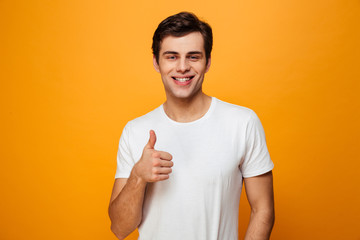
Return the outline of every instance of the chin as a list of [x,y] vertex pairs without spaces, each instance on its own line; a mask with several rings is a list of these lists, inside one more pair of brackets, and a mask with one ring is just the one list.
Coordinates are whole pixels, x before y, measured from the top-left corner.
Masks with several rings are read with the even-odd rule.
[[199,93],[200,92],[193,93],[195,92],[176,92],[178,93],[173,93],[172,96],[179,99],[189,99],[193,97]]
[[192,98],[198,94],[202,93],[201,92],[201,89],[194,89],[193,86],[191,87],[180,89],[176,87],[174,88],[169,88],[167,89],[169,94],[165,94],[172,98],[179,99],[188,99]]
[[186,99],[192,97],[190,95],[176,94],[174,94],[173,97],[175,98],[182,99]]

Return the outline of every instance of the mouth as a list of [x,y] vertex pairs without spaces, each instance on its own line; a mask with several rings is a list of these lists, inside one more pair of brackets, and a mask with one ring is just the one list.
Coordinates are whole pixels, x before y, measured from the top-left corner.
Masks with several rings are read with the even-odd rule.
[[188,76],[184,77],[172,77],[174,80],[180,83],[185,83],[190,81],[195,77],[193,76]]

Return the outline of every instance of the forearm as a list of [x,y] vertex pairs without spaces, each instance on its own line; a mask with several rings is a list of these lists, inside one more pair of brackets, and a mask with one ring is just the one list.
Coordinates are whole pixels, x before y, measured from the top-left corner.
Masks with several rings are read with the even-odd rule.
[[252,211],[251,213],[250,220],[244,240],[267,240],[271,237],[270,236],[274,223],[274,219],[275,219],[273,210],[270,210],[266,211]]
[[142,209],[145,191],[146,186],[146,182],[142,181],[137,177],[132,172],[124,187],[116,198],[110,203],[109,208],[109,216],[111,220],[111,229],[118,238],[121,239],[125,238],[126,236],[136,229],[140,223],[142,218]]

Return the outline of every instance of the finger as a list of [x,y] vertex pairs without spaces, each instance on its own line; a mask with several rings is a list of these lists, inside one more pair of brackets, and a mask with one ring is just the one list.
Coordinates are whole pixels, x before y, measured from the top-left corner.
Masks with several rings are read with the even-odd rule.
[[146,146],[145,147],[145,148],[150,149],[154,149],[154,148],[156,141],[156,135],[154,131],[155,130],[150,130],[149,136],[149,140]]
[[161,151],[157,151],[160,155],[160,159],[165,160],[172,160],[172,155],[170,153]]
[[167,174],[161,174],[156,176],[156,181],[162,181],[168,179],[169,179],[169,175]]
[[166,160],[160,160],[160,166],[163,167],[173,167],[173,165],[174,165],[172,161]]
[[172,171],[173,170],[169,167],[158,167],[153,169],[153,174],[159,175],[164,174],[170,174]]

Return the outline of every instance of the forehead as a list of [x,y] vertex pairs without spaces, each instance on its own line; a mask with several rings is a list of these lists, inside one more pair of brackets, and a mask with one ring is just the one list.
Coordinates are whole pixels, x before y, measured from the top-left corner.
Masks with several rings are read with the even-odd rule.
[[204,52],[204,41],[203,37],[200,32],[193,32],[186,35],[179,37],[172,36],[168,36],[163,39],[161,43],[160,54],[164,52],[171,51],[177,52],[180,53],[185,53],[193,51],[197,51]]

